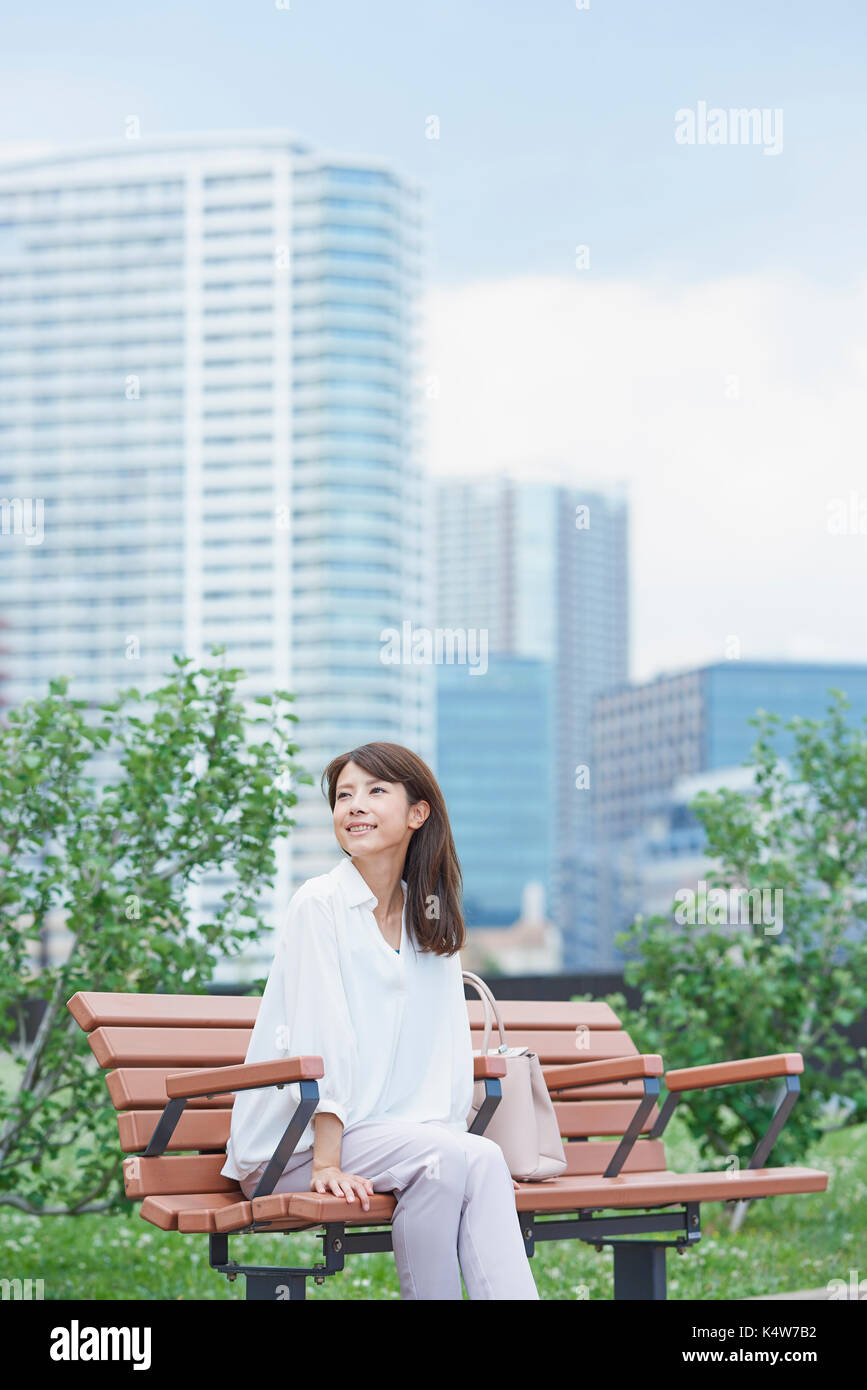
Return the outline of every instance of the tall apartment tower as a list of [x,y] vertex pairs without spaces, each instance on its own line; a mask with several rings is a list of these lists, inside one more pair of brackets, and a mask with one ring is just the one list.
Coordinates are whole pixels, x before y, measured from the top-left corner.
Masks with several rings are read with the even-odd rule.
[[245,668],[244,698],[284,687],[296,692],[298,758],[318,784],[300,787],[295,829],[281,852],[274,922],[297,883],[332,866],[341,854],[317,780],[330,757],[373,738],[405,743],[432,761],[434,681],[431,667],[382,663],[382,630],[432,622],[424,539],[427,505],[414,392],[422,254],[421,193],[385,163],[317,151],[283,131],[183,135],[82,148],[0,164],[0,491],[4,503],[0,587],[5,704],[43,693],[59,672],[73,676],[72,693],[97,702],[127,684],[151,690],[170,673],[172,652],[205,658],[213,641],[225,643],[231,664]]
[[[628,507],[623,495],[549,483],[490,477],[471,481],[441,480],[437,486],[438,625],[447,628],[488,629],[491,716],[486,727],[480,713],[487,676],[476,676],[472,717],[461,718],[457,677],[444,670],[440,682],[444,695],[437,731],[437,756],[446,784],[453,779],[459,796],[454,815],[468,824],[495,813],[507,794],[516,808],[533,806],[533,825],[525,823],[524,835],[538,834],[537,804],[540,794],[551,805],[544,832],[548,844],[548,914],[562,932],[565,968],[579,968],[592,958],[592,942],[583,940],[577,898],[589,892],[585,877],[592,860],[592,826],[586,784],[591,777],[590,723],[595,695],[628,679]],[[503,780],[504,760],[525,735],[550,766],[538,765],[531,792],[516,779],[510,790]],[[505,839],[491,850],[466,891],[477,901],[498,897],[497,884],[511,852]],[[533,687],[538,691],[537,727],[503,727],[503,683],[512,688],[520,679],[525,710]],[[486,764],[497,768],[490,803],[483,774],[472,784],[471,768]],[[550,721],[550,755],[538,734]],[[522,664],[509,671],[505,658],[522,658]],[[526,661],[538,662],[539,674],[531,678]]]

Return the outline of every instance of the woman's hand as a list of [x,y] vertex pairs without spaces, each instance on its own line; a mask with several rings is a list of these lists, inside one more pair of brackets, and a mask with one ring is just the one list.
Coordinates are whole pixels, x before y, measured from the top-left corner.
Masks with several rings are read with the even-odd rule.
[[343,1172],[339,1167],[332,1165],[314,1169],[311,1178],[310,1190],[327,1194],[329,1187],[336,1196],[344,1196],[350,1201],[354,1201],[356,1188],[364,1210],[369,1210],[369,1195],[374,1191],[371,1181],[355,1174]]
[[513,1179],[513,1187],[516,1192],[521,1190],[519,1183]]

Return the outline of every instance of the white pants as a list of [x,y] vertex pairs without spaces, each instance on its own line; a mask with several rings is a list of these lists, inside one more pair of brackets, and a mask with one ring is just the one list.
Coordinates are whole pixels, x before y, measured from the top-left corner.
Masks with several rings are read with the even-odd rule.
[[[435,1122],[365,1121],[343,1129],[340,1163],[341,1170],[370,1180],[376,1192],[391,1191],[398,1197],[392,1219],[392,1241],[402,1300],[462,1300],[461,1273],[470,1299],[535,1300],[539,1297],[521,1233],[511,1175],[503,1152],[494,1141],[481,1135],[451,1130]],[[277,1193],[311,1191],[313,1148],[292,1155],[273,1191]],[[262,1165],[240,1182],[243,1192],[249,1199],[266,1165]],[[357,1193],[353,1202],[341,1199],[357,1213],[362,1207]]]

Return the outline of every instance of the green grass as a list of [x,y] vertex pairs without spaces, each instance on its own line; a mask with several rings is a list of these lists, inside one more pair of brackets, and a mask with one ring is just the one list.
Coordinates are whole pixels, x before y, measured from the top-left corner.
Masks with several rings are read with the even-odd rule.
[[[669,1299],[732,1299],[825,1286],[830,1278],[848,1279],[851,1268],[867,1277],[867,1124],[827,1134],[803,1162],[830,1173],[827,1192],[777,1197],[753,1203],[737,1236],[728,1234],[729,1209],[719,1202],[701,1205],[703,1239],[683,1257],[670,1250],[667,1257]],[[165,1233],[138,1218],[140,1203],[130,1203],[128,1212],[112,1216],[34,1217],[0,1206],[1,1277],[43,1279],[45,1299],[87,1300],[138,1299],[200,1300],[245,1298],[243,1275],[233,1284],[209,1268],[207,1236]],[[578,1241],[538,1243],[531,1264],[542,1300],[609,1299],[613,1298],[613,1251],[606,1246],[601,1253]],[[322,1286],[307,1282],[309,1299],[399,1299],[399,1288],[392,1254],[381,1253],[349,1257],[345,1272],[328,1278]],[[322,1242],[310,1231],[296,1235],[230,1236],[230,1259],[250,1264],[309,1265],[322,1261]],[[667,1129],[666,1148],[670,1167],[682,1171],[700,1170],[693,1144],[676,1112]]]

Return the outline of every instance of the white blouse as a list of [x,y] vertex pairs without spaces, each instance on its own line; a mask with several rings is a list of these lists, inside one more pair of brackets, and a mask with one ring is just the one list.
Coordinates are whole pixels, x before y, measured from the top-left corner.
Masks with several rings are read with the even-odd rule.
[[[418,951],[406,917],[407,883],[401,879],[404,898],[399,952],[387,943],[372,912],[378,901],[348,856],[327,873],[306,880],[291,898],[245,1058],[247,1064],[298,1055],[319,1055],[324,1061],[324,1076],[318,1080],[320,1099],[315,1113],[336,1113],[345,1127],[366,1120],[434,1121],[464,1132],[473,1098],[473,1054],[459,951],[450,957]],[[271,1157],[300,1099],[299,1083],[236,1092],[223,1175],[241,1181]],[[312,1149],[314,1132],[312,1115],[293,1152]]]

